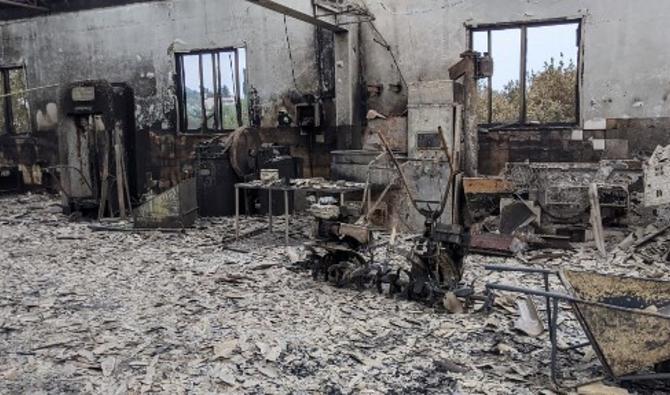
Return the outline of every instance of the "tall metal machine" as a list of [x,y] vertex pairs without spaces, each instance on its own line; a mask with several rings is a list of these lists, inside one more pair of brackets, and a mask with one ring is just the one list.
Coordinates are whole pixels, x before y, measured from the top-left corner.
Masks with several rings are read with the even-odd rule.
[[60,184],[66,212],[79,211],[86,215],[111,216],[126,216],[130,211],[132,202],[137,199],[144,189],[145,164],[137,159],[137,148],[145,144],[135,130],[134,102],[132,89],[127,84],[112,84],[104,80],[72,82],[63,89],[61,99],[61,120],[58,129],[60,166],[56,166],[59,174]]

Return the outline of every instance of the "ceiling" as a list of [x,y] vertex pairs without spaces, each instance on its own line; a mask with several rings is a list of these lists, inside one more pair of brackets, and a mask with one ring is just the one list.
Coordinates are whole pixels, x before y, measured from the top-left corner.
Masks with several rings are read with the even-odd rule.
[[32,17],[51,13],[70,12],[104,7],[119,6],[135,3],[150,1],[165,1],[163,0],[0,0],[0,20],[7,20]]

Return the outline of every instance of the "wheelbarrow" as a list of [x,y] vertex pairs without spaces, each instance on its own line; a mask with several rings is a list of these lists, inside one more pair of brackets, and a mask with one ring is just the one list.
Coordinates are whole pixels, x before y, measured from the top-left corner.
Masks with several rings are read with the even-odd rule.
[[[546,299],[546,315],[551,345],[551,379],[557,386],[561,387],[557,379],[559,368],[557,361],[558,352],[589,346],[593,348],[607,375],[615,382],[653,380],[670,380],[670,373],[662,372],[670,360],[670,282],[571,270],[554,271],[543,269],[488,265],[485,270],[501,272],[535,273],[544,277],[544,290],[531,289],[495,283],[486,284],[487,301],[486,308],[490,311],[494,300],[494,291],[504,291],[542,297]],[[557,343],[559,301],[569,303],[589,342],[560,349]],[[568,293],[560,293],[550,290],[549,277],[557,275]]]

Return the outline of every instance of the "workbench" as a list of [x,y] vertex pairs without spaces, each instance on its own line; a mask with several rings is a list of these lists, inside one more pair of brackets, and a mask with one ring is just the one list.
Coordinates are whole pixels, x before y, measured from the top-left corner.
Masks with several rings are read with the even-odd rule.
[[240,190],[250,190],[267,191],[268,195],[268,211],[269,233],[273,233],[272,192],[278,192],[283,193],[284,201],[284,214],[286,223],[285,228],[285,245],[289,244],[290,217],[289,202],[289,192],[302,191],[309,193],[324,194],[334,194],[339,195],[340,206],[343,206],[345,202],[345,195],[354,192],[361,192],[365,189],[362,183],[361,186],[329,186],[297,185],[288,185],[281,183],[267,184],[256,181],[255,182],[239,183],[235,183],[235,232],[236,240],[239,240],[240,230],[240,211],[239,198]]

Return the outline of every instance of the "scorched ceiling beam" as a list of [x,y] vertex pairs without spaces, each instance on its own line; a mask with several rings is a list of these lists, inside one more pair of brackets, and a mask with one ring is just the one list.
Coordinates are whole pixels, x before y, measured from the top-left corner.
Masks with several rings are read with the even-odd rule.
[[48,8],[29,3],[19,2],[20,1],[6,0],[0,0],[0,4],[1,4],[18,7],[47,12],[50,10]]
[[334,24],[316,18],[312,16],[283,5],[271,0],[246,0],[249,2],[282,14],[302,21],[336,33],[346,33],[347,30]]

